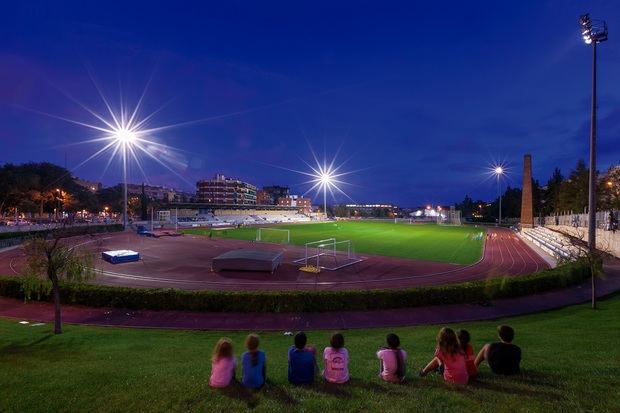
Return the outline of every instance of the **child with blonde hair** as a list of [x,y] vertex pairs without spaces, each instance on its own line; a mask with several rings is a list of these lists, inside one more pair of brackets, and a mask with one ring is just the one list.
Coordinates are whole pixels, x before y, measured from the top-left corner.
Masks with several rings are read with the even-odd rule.
[[469,379],[466,364],[465,355],[458,341],[456,333],[450,328],[444,327],[439,332],[437,336],[437,345],[433,359],[428,364],[425,368],[420,371],[420,376],[424,376],[430,372],[442,368],[444,380],[449,383],[462,384],[467,384]]
[[216,344],[212,356],[212,367],[209,385],[214,388],[224,388],[230,385],[235,377],[235,373],[236,361],[233,350],[233,346],[231,340],[227,338],[221,338]]

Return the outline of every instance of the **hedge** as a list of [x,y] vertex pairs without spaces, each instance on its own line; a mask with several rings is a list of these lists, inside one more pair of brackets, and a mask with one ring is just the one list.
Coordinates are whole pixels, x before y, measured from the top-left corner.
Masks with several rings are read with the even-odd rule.
[[24,231],[4,232],[0,233],[0,240],[17,238],[18,239],[27,239],[36,236],[46,236],[56,230],[62,230],[66,235],[75,236],[95,233],[112,232],[117,232],[123,230],[123,224],[113,224],[107,225],[99,224],[97,225],[89,225],[71,226],[63,228],[53,228],[34,231]]
[[[492,299],[515,297],[540,293],[581,283],[591,275],[587,262],[574,262],[552,269],[548,269],[532,275],[504,277],[465,283],[405,289],[375,290],[263,292],[259,291],[248,291],[234,292],[205,290],[191,291],[176,289],[151,289],[105,286],[93,284],[79,284],[64,282],[61,286],[62,303],[102,307],[111,307],[138,310],[143,309],[224,312],[260,312],[264,313],[299,312],[318,312],[406,308],[429,305],[462,304],[489,304]],[[24,299],[23,279],[18,277],[0,277],[0,295]],[[51,301],[51,296],[47,294],[37,298],[46,301]]]

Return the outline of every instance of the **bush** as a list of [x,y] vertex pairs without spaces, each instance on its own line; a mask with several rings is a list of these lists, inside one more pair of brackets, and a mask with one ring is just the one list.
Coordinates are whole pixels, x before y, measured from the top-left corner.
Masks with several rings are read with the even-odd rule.
[[[532,275],[514,276],[457,284],[395,290],[335,291],[237,292],[215,291],[191,291],[176,289],[149,289],[105,286],[92,284],[61,283],[62,302],[66,304],[76,304],[100,307],[111,307],[133,309],[227,312],[315,312],[369,310],[404,308],[431,305],[462,304],[485,304],[496,298],[508,298],[540,293],[581,283],[591,275],[587,262],[574,262],[552,269],[548,269]],[[24,299],[23,279],[19,277],[0,277],[0,295]],[[52,300],[49,294],[42,294],[40,300]]]

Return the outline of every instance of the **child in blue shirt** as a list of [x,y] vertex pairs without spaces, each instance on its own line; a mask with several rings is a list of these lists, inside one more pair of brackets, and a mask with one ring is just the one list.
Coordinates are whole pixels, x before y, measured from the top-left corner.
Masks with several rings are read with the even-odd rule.
[[304,332],[298,332],[294,338],[294,346],[291,346],[288,352],[288,379],[290,383],[296,385],[311,384],[314,382],[314,378],[317,371],[316,358],[316,349],[313,347],[306,347],[307,338]]
[[242,354],[242,386],[253,389],[260,389],[265,384],[266,376],[266,360],[265,353],[259,350],[259,338],[256,334],[251,334],[246,337],[245,345],[248,350]]

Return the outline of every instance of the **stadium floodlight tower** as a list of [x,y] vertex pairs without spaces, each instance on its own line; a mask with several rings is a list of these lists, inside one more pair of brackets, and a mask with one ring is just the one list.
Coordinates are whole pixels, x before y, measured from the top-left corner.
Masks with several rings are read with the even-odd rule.
[[324,205],[324,210],[325,218],[327,218],[327,191],[331,183],[332,183],[333,177],[330,171],[329,170],[323,172],[320,177],[320,180],[323,191]]
[[499,226],[501,226],[502,212],[502,204],[501,183],[501,178],[505,171],[504,167],[500,165],[499,165],[493,168],[493,172],[497,177],[498,190],[499,202],[498,225]]
[[123,165],[123,226],[124,230],[128,230],[128,195],[127,162],[128,152],[136,140],[136,133],[130,129],[123,127],[114,130],[114,137],[119,148],[121,148],[121,153]]
[[[608,31],[606,22],[602,20],[592,20],[587,13],[579,17],[579,22],[583,39],[586,44],[592,46],[593,55],[592,60],[592,91],[591,114],[590,144],[589,187],[588,220],[588,247],[591,252],[596,251],[596,88],[597,72],[596,68],[597,60],[597,44],[608,40]],[[596,308],[595,278],[593,273],[592,278],[592,307]]]

